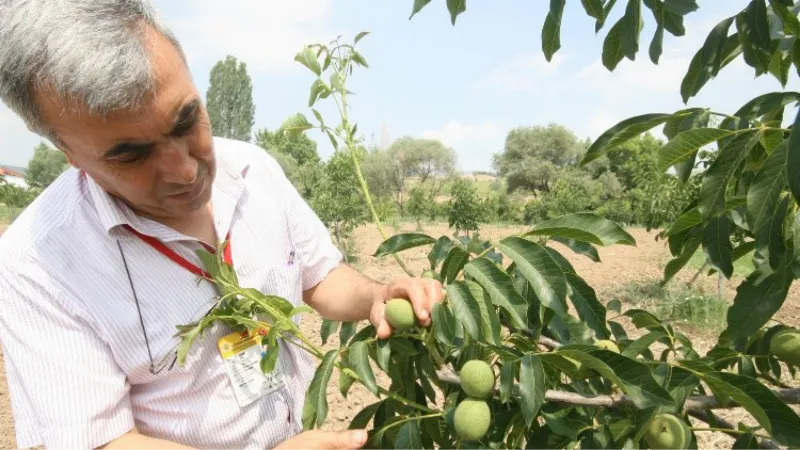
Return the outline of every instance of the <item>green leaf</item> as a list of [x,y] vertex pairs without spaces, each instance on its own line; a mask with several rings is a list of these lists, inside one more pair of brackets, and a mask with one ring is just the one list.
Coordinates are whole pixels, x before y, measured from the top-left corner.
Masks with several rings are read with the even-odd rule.
[[595,29],[596,34],[604,26],[606,18],[608,17],[610,12],[615,5],[617,0],[607,0],[607,2],[603,8],[603,17],[596,20]]
[[643,328],[650,329],[663,328],[663,324],[660,320],[650,313],[644,310],[638,309],[631,309],[626,311],[623,315],[630,318],[636,328]]
[[[712,77],[712,70],[715,68],[706,66],[703,62],[703,47],[696,52],[690,63],[689,68],[682,81],[681,86],[681,95],[685,104],[691,98],[698,94],[702,88]],[[724,67],[736,58],[742,51],[742,47],[738,38],[738,33],[727,38],[723,46],[723,50],[721,56],[722,61],[720,69]]]
[[636,246],[636,240],[621,227],[615,223],[592,213],[574,213],[536,224],[526,235],[534,235],[555,236],[567,239],[573,239],[603,246],[618,244],[631,245]]
[[447,0],[447,7],[451,17],[451,22],[454,27],[457,17],[466,10],[466,0]]
[[520,368],[520,378],[519,387],[521,411],[527,425],[530,427],[544,402],[546,389],[546,377],[541,360],[534,354],[527,354],[522,358]]
[[656,329],[639,338],[624,349],[622,355],[626,357],[635,359],[639,354],[650,347],[655,342],[659,339],[667,336],[667,334],[664,330]]
[[734,115],[738,117],[749,119],[755,119],[770,113],[791,103],[800,101],[800,92],[772,92],[757,97],[749,101],[738,110]]
[[788,140],[784,140],[768,157],[761,169],[757,173],[751,184],[747,194],[747,207],[752,231],[756,232],[769,223],[773,212],[778,206],[780,194],[786,185],[786,165],[788,154]]
[[800,446],[800,416],[778,398],[776,394],[757,381],[748,377],[736,374],[724,372],[712,372],[699,375],[709,386],[714,393],[729,397],[747,410],[773,439],[780,444],[792,447]]
[[426,234],[418,233],[406,233],[393,236],[381,243],[373,256],[378,257],[397,253],[408,249],[436,243],[436,240]]
[[371,404],[361,410],[352,420],[348,428],[349,429],[365,429],[372,418],[376,413],[381,405],[383,405],[386,400],[381,400],[381,401]]
[[602,55],[602,63],[608,70],[613,72],[624,56],[624,52],[622,46],[622,31],[625,26],[624,20],[620,19],[611,28],[604,41]]
[[431,270],[435,270],[438,263],[446,257],[449,251],[453,245],[451,239],[446,236],[441,236],[436,242],[431,250],[428,255],[428,259],[431,265],[430,266]]
[[415,420],[411,420],[403,424],[396,439],[395,448],[398,449],[423,449],[421,438],[421,434],[418,422]]
[[467,281],[466,283],[477,302],[480,309],[481,317],[480,323],[485,340],[491,344],[498,346],[502,345],[500,334],[501,326],[495,307],[486,291],[478,284],[472,281]]
[[661,284],[662,286],[669,282],[688,262],[700,246],[702,241],[700,230],[695,230],[687,239],[682,248],[680,255],[670,261],[665,268],[664,278]]
[[695,0],[665,0],[664,5],[664,9],[673,13],[681,15],[681,16],[686,15],[697,10],[698,6]]
[[262,342],[266,340],[267,346],[266,355],[260,360],[260,367],[263,373],[271,373],[274,369],[276,363],[280,352],[280,348],[277,343],[277,339],[279,334],[279,327],[272,327],[267,335]]
[[478,340],[482,339],[481,324],[481,309],[477,301],[472,295],[468,286],[464,281],[457,281],[446,286],[448,303],[452,306],[454,315],[457,321],[461,323],[468,334]]
[[716,25],[708,35],[702,48],[702,56],[701,63],[705,66],[710,68],[712,77],[717,75],[722,66],[723,56],[728,35],[729,29],[733,22],[733,16],[723,20]]
[[560,315],[566,315],[567,311],[566,304],[566,281],[562,270],[545,248],[540,245],[518,237],[508,237],[498,243],[498,248],[516,263],[517,268],[530,283],[537,296],[544,305]]
[[577,254],[583,255],[595,262],[601,262],[599,254],[596,248],[591,243],[580,241],[573,239],[568,239],[557,236],[551,236],[550,240],[563,244]]
[[624,54],[629,60],[634,60],[639,49],[639,40],[641,31],[643,27],[643,19],[641,13],[641,0],[628,0],[628,2],[624,16],[619,20],[625,24],[620,30],[621,47]]
[[603,10],[603,0],[581,0],[584,9],[589,16],[594,18],[600,20],[604,17]]
[[759,448],[759,442],[755,435],[747,433],[749,434],[743,434],[738,437],[733,444],[732,449],[754,449]]
[[349,390],[355,382],[356,380],[348,375],[345,371],[340,371],[339,376],[339,389],[342,396],[346,399],[348,394]]
[[340,346],[344,347],[346,344],[355,333],[357,324],[356,322],[343,322],[339,334],[340,342]]
[[553,55],[561,48],[560,33],[561,21],[566,0],[550,0],[550,8],[545,20],[542,30],[542,34],[541,39],[543,52],[547,61],[550,62]]
[[783,26],[783,30],[785,34],[800,37],[800,21],[795,13],[789,10],[786,5],[783,4],[781,0],[768,0],[773,10],[780,18]]
[[670,226],[665,233],[667,237],[676,235],[680,233],[695,227],[703,222],[702,217],[699,210],[695,207],[684,213],[674,222]]
[[514,383],[514,375],[515,368],[513,363],[508,362],[501,365],[499,388],[501,402],[507,403],[511,397],[511,395]]
[[594,289],[575,273],[565,273],[566,279],[571,289],[570,297],[580,318],[585,322],[588,327],[595,331],[596,336],[600,339],[607,339],[610,335],[606,325],[606,308],[599,301],[596,296]]
[[726,194],[730,180],[735,172],[747,156],[754,146],[758,144],[760,136],[760,132],[750,131],[738,136],[720,150],[716,159],[709,168],[704,176],[701,188],[698,207],[703,217],[707,220],[715,215],[725,211],[726,207]]
[[611,351],[598,349],[592,346],[567,346],[554,352],[578,361],[587,368],[596,370],[601,375],[619,386],[631,399],[634,404],[640,409],[644,409],[654,406],[671,406],[674,401],[668,392],[655,381],[650,370],[646,365]]
[[[325,92],[328,88],[326,84],[322,80],[318,78],[314,82],[311,87],[310,92],[308,106],[312,107],[319,97],[321,93]],[[321,119],[317,118],[322,122]]]
[[649,48],[649,55],[651,60],[654,64],[658,64],[661,55],[663,51],[663,45],[664,27],[660,24],[658,24]]
[[756,232],[754,262],[757,268],[766,263],[769,267],[776,268],[780,265],[783,258],[786,252],[784,233],[784,228],[785,220],[791,208],[791,202],[790,197],[785,196],[780,203],[774,210],[770,212],[770,223]]
[[526,328],[528,323],[527,315],[528,309],[528,305],[525,299],[517,292],[509,275],[498,268],[494,263],[483,257],[470,261],[465,267],[465,272],[477,281],[489,294],[494,304],[504,309],[508,314],[514,326],[518,328]]
[[313,128],[313,126],[302,113],[297,113],[284,121],[280,127],[282,131],[291,135],[298,134],[303,132],[309,129]]
[[354,40],[354,44],[357,44],[361,39],[370,34],[370,32],[366,31],[362,31],[355,36]]
[[659,170],[666,170],[671,166],[676,164],[688,158],[692,154],[696,152],[702,147],[725,137],[734,135],[738,131],[713,128],[694,128],[679,133],[659,150],[659,159],[658,164]]
[[368,344],[364,341],[358,341],[349,348],[349,362],[367,389],[375,395],[378,395],[378,388],[374,374],[370,365]]
[[443,264],[441,270],[441,278],[447,283],[452,283],[456,278],[469,259],[469,254],[457,246],[453,246]]
[[733,264],[732,257],[733,247],[730,239],[731,229],[731,222],[726,216],[722,215],[710,219],[703,229],[703,249],[709,262],[729,279],[733,273]]
[[318,76],[321,75],[321,70],[319,62],[317,58],[317,54],[312,47],[307,46],[295,56],[294,60],[300,63],[309,69],[313,72]]
[[727,333],[731,339],[755,335],[758,330],[767,323],[783,304],[788,294],[789,288],[792,282],[792,278],[785,267],[781,267],[778,271],[766,276],[760,271],[753,272],[737,289],[737,294],[732,305],[727,311]]
[[[800,133],[792,132],[789,141],[789,146],[786,167],[795,168],[800,167]],[[796,203],[800,204],[800,170],[788,170],[787,172],[788,184]],[[800,110],[795,119],[792,129],[796,130],[800,129]]]
[[357,63],[359,65],[363,67],[368,68],[369,66],[365,58],[359,53],[355,51],[353,51],[351,55],[353,61]]
[[581,162],[582,166],[601,157],[610,150],[622,144],[671,119],[674,115],[670,114],[655,113],[637,116],[621,121],[606,131],[595,140],[587,151]]
[[320,332],[321,336],[322,344],[325,345],[329,337],[333,334],[337,332],[339,328],[340,322],[327,319],[323,319]]
[[414,2],[411,15],[410,14],[409,20],[421,10],[430,3],[431,0],[414,0]]
[[306,401],[313,412],[315,420],[316,426],[320,427],[324,424],[328,411],[327,394],[326,389],[329,383],[335,360],[338,355],[338,350],[330,350],[325,355],[322,361],[316,370],[313,378],[307,390]]
[[794,274],[795,278],[800,278],[800,213],[798,213],[795,219],[793,228],[793,232],[794,240],[793,238],[794,249],[792,266],[792,270]]
[[448,307],[440,303],[435,303],[432,308],[432,323],[436,339],[444,346],[448,346],[452,345],[455,337],[454,332],[456,324],[455,323],[455,318],[449,310]]
[[[736,20],[737,36],[741,46],[745,62],[755,69],[756,77],[767,72],[769,63],[770,55],[769,48],[770,44],[769,33],[767,23],[766,38],[765,43],[759,35],[764,32],[759,30],[765,25],[762,21],[757,19],[758,14],[754,12],[755,6],[758,0],[753,0],[745,10],[736,15]],[[766,14],[762,17],[766,21]]]

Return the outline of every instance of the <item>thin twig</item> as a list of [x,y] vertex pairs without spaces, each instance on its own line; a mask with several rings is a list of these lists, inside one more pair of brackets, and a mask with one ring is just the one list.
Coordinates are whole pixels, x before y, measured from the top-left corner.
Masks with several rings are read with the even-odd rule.
[[[711,425],[718,425],[723,428],[720,431],[732,437],[737,438],[741,435],[741,432],[735,431],[737,427],[728,421],[717,416],[711,411],[699,409],[689,409],[687,414]],[[777,443],[769,439],[761,439],[759,442],[759,448],[766,449],[779,449],[780,447]]]

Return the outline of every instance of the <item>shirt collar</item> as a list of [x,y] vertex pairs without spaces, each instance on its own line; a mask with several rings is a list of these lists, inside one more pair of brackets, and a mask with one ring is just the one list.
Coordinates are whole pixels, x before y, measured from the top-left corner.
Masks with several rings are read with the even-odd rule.
[[[139,216],[126,204],[120,199],[110,194],[97,184],[88,174],[81,172],[87,186],[100,222],[110,237],[125,238],[133,236],[124,230],[125,225],[133,227],[136,231],[156,238],[164,242],[184,240],[196,240],[156,221]],[[212,200],[215,229],[220,240],[224,239],[230,229],[237,205],[245,190],[245,178],[249,166],[243,162],[230,160],[217,152],[216,159],[217,169],[214,181],[212,185]]]

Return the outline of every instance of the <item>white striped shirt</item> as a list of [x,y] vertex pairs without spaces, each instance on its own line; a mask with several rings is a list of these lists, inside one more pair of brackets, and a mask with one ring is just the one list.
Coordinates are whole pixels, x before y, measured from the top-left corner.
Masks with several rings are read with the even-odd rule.
[[[126,223],[145,234],[155,237],[201,268],[196,252],[200,242],[153,221],[139,217],[80,172],[71,168],[50,186],[0,238],[0,342],[3,346],[18,447],[43,445],[49,448],[91,448],[104,444],[137,426],[143,434],[198,447],[268,448],[301,431],[304,396],[314,370],[314,360],[300,350],[283,344],[279,361],[287,377],[286,386],[245,407],[239,408],[217,346],[217,339],[231,331],[217,325],[192,346],[184,367],[177,366],[152,375],[143,327],[156,363],[174,347],[176,326],[192,322],[204,314],[213,303],[216,290],[121,227]],[[230,229],[233,261],[241,285],[286,298],[295,305],[302,305],[302,291],[318,284],[342,259],[331,241],[328,231],[286,178],[279,165],[263,149],[247,143],[215,138],[217,169],[212,198],[217,236],[225,236]],[[141,310],[140,318],[117,241],[121,245]]]

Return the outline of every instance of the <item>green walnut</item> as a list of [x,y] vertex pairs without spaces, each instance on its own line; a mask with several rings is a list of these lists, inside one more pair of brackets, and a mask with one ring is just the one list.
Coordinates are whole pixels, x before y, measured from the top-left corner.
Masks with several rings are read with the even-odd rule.
[[800,331],[786,328],[781,330],[774,335],[770,341],[770,352],[776,356],[780,360],[792,365],[800,366]]
[[434,279],[441,282],[442,280],[440,275],[436,272],[432,270],[427,270],[422,273],[421,278],[427,278]]
[[685,422],[676,416],[671,414],[659,414],[650,422],[645,433],[644,438],[650,448],[657,449],[667,449],[671,450],[688,449],[691,442],[691,430]]
[[472,398],[467,398],[458,404],[454,413],[454,424],[457,434],[463,439],[469,441],[475,441],[479,440],[485,436],[490,426],[491,420],[491,412],[488,403],[484,400]]
[[398,331],[402,331],[416,326],[416,317],[411,304],[407,299],[399,298],[395,298],[386,302],[385,311],[386,319],[393,329]]
[[600,348],[614,352],[619,354],[620,350],[616,343],[612,341],[608,340],[600,340],[594,344]]
[[494,372],[489,364],[481,360],[469,360],[462,367],[459,375],[462,389],[469,397],[480,399],[484,399],[488,397],[493,393],[496,381]]

